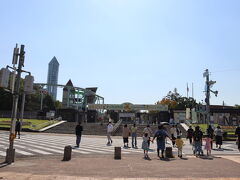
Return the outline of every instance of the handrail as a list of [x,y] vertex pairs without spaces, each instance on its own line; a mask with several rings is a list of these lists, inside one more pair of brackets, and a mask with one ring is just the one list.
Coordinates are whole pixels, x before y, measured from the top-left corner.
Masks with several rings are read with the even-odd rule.
[[39,129],[39,127],[45,127],[49,125],[53,124],[57,121],[53,120],[50,120],[52,121],[48,121],[40,124],[34,125],[31,124],[31,129]]
[[190,124],[189,120],[185,120],[185,123],[189,126],[191,126],[191,122]]
[[118,122],[114,125],[113,129],[112,134],[116,134],[115,133],[118,129],[120,126],[122,122],[122,119],[118,120]]

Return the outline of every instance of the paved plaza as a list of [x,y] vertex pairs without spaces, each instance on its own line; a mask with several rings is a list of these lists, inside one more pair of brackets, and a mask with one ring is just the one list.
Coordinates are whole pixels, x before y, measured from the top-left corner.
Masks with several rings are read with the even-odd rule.
[[[213,150],[213,158],[208,158],[204,157],[198,158],[192,155],[191,147],[185,139],[184,154],[183,159],[176,158],[158,160],[155,150],[156,144],[151,144],[152,150],[149,155],[152,160],[147,160],[143,159],[143,153],[141,149],[136,149],[130,148],[128,149],[122,148],[122,160],[114,160],[113,155],[115,146],[123,146],[122,137],[113,137],[113,146],[106,146],[106,137],[100,136],[83,136],[80,149],[73,149],[72,160],[64,163],[62,160],[63,156],[63,150],[66,145],[75,146],[75,135],[71,135],[36,133],[28,133],[24,132],[20,139],[16,139],[15,143],[16,155],[16,159],[15,163],[8,165],[2,163],[0,166],[0,179],[9,180],[15,179],[22,180],[29,179],[33,180],[48,179],[67,179],[71,180],[82,179],[122,179],[134,179],[138,180],[151,179],[194,179],[223,179],[230,180],[240,179],[240,155],[234,142],[224,142],[223,150]],[[6,149],[8,145],[8,131],[0,131],[0,162],[4,161]],[[142,138],[138,138],[138,146],[141,147]],[[176,157],[177,148],[173,148],[174,153]],[[171,145],[169,141],[167,146]]]
[[[174,179],[212,179],[210,180],[217,179],[240,179],[240,164],[234,161],[219,156],[215,156],[214,159],[203,159],[190,156],[184,159],[175,158],[167,160],[159,160],[156,156],[152,156],[152,161],[145,160],[136,154],[127,154],[123,155],[122,160],[114,160],[112,155],[95,155],[90,155],[73,156],[72,160],[67,162],[61,161],[62,157],[57,156],[26,158],[20,159],[11,165],[0,168],[0,178],[5,179],[12,180],[16,179],[21,180],[29,179],[33,180],[54,179],[54,180],[63,179],[73,180],[80,179],[102,179],[106,180],[115,179],[122,179],[137,180],[136,177],[140,180],[154,180],[163,178]],[[240,157],[235,156],[234,158],[240,162]]]

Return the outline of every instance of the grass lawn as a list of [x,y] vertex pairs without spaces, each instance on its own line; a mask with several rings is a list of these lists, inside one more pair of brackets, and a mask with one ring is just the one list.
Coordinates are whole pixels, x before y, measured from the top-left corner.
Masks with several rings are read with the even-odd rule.
[[[221,127],[223,131],[223,132],[227,133],[227,139],[231,140],[230,139],[234,140],[236,139],[235,134],[235,132],[236,126],[221,126]],[[206,134],[206,129],[208,128],[208,124],[192,124],[193,127],[199,126],[204,134]],[[215,129],[218,125],[219,124],[214,124]]]
[[[33,119],[23,119],[23,123],[24,123],[26,124],[22,126],[22,128],[26,128],[34,130],[38,130],[43,128],[49,125],[56,123],[56,121],[43,120]],[[11,119],[9,118],[0,118],[0,127],[10,127],[10,125],[1,125],[1,122],[9,122],[9,124],[11,123]]]
[[[235,133],[236,126],[221,126],[222,130],[225,132],[229,132],[230,134]],[[208,124],[192,124],[193,127],[199,126],[204,133],[205,133],[207,128],[208,128]],[[214,124],[214,128],[216,128],[218,125],[219,124]]]

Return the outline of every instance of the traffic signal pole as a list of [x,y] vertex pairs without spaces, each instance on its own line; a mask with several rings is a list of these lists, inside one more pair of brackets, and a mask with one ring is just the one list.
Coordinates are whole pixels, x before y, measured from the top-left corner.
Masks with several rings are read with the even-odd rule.
[[24,61],[25,55],[24,57],[25,52],[24,49],[24,45],[21,45],[20,54],[18,54],[19,58],[18,68],[17,70],[16,85],[14,89],[13,101],[12,114],[11,125],[9,139],[9,147],[7,150],[6,159],[6,163],[10,164],[13,162],[14,162],[15,153],[15,149],[13,148],[14,144],[15,134],[15,127],[17,115],[18,105],[19,96],[20,88],[20,82],[21,78],[22,68],[24,65]]

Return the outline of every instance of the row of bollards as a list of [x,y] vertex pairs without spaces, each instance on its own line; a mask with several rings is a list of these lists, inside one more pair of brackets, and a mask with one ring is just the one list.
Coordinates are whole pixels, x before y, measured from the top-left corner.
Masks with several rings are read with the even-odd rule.
[[[67,161],[71,160],[72,148],[71,146],[65,146],[64,150],[64,154],[63,161]],[[119,160],[121,159],[121,147],[115,147],[114,150],[114,159]],[[166,149],[165,154],[167,158],[173,158],[174,156],[173,157],[172,147],[166,147]]]

